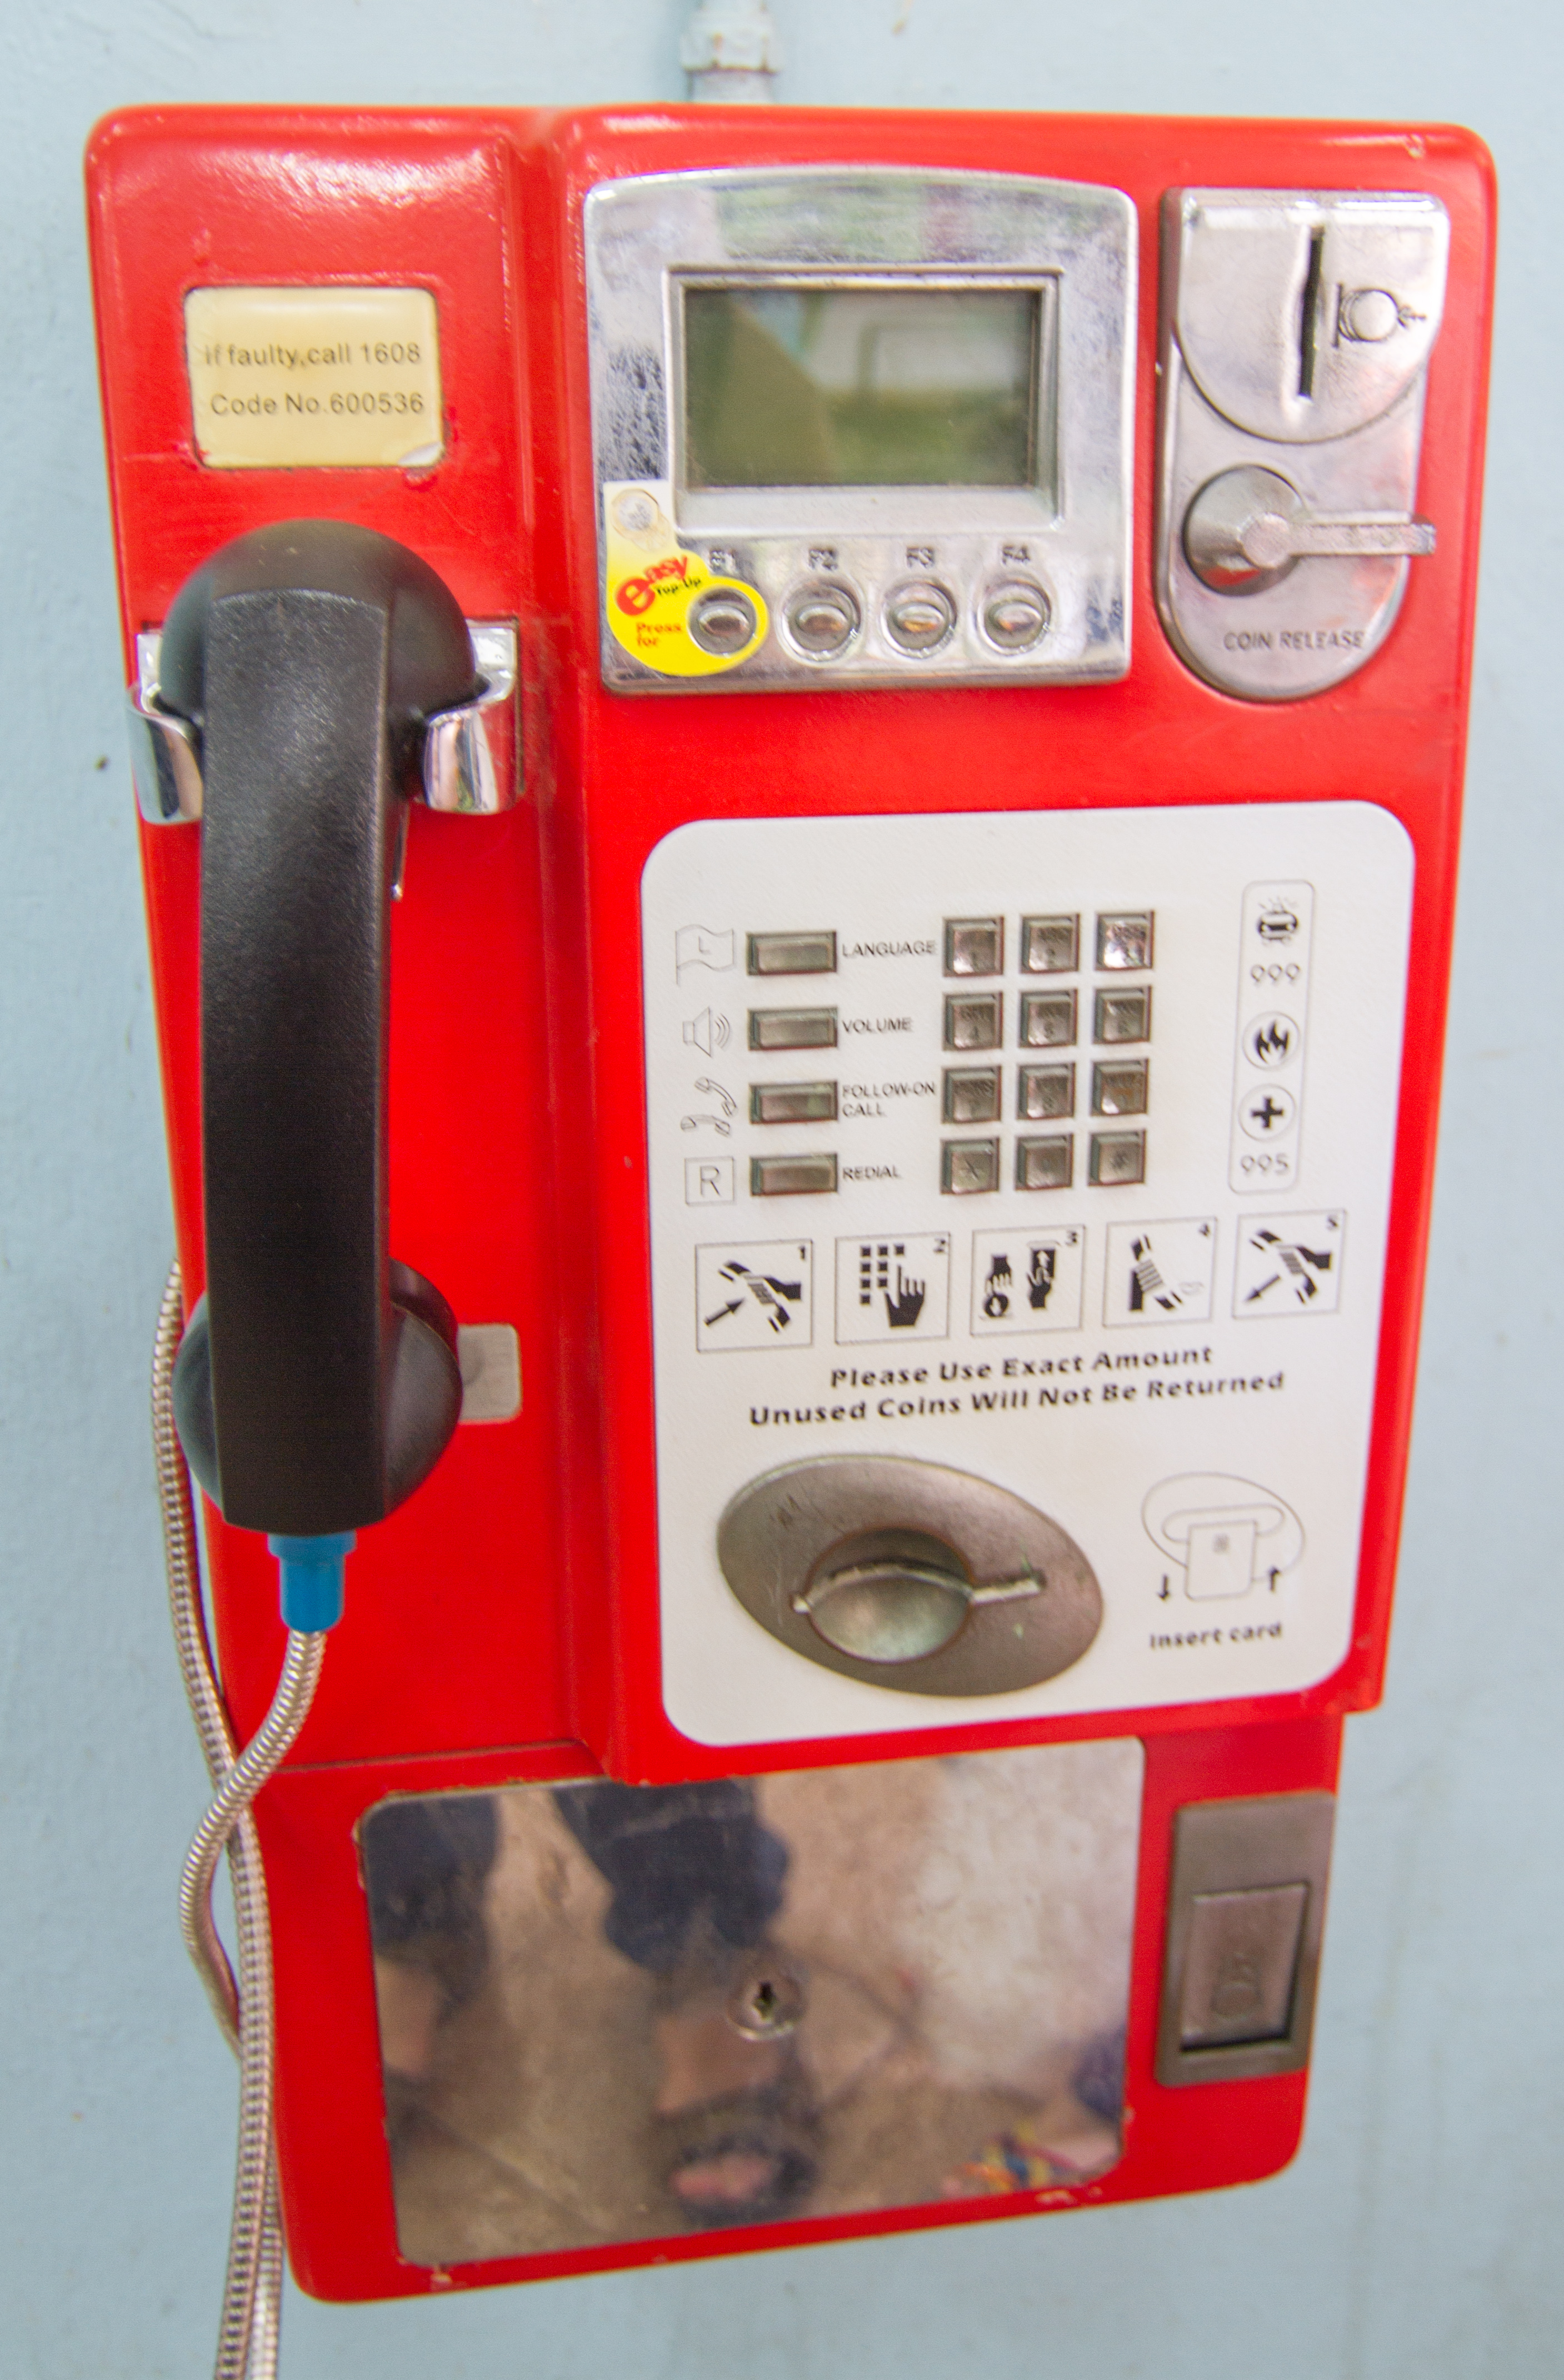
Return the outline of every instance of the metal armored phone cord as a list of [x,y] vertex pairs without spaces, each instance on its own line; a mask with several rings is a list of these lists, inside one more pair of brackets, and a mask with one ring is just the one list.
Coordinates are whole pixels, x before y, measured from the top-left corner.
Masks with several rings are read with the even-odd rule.
[[[174,1421],[171,1378],[184,1322],[180,1269],[177,1260],[170,1270],[158,1318],[152,1377],[153,1427],[171,1618],[183,1682],[215,1794],[190,1846],[181,1883],[180,1915],[185,1943],[240,2067],[239,2141],[215,2380],[276,2380],[283,2256],[272,2130],[275,2054],[271,1938],[264,1876],[250,1803],[294,1742],[311,1706],[324,1649],[324,1633],[290,1630],[283,1670],[268,1716],[240,1758],[213,1662],[204,1615],[190,1484]],[[236,1912],[238,1972],[237,1980],[212,1918],[211,1894],[216,1864],[226,1849]]]

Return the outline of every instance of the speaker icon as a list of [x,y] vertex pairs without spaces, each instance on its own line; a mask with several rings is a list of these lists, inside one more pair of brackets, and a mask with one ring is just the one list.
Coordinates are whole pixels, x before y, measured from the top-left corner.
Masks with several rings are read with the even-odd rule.
[[683,1042],[699,1049],[708,1056],[727,1047],[731,1039],[731,1026],[726,1015],[717,1014],[708,1006],[696,1016],[682,1025]]

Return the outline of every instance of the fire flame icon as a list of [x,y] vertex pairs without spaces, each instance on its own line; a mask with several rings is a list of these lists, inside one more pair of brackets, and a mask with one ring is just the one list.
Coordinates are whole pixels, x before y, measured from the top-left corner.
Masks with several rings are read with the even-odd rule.
[[1298,1029],[1292,1019],[1278,1014],[1272,1014],[1256,1020],[1249,1028],[1246,1043],[1248,1056],[1255,1065],[1271,1068],[1284,1064],[1295,1054],[1298,1042]]

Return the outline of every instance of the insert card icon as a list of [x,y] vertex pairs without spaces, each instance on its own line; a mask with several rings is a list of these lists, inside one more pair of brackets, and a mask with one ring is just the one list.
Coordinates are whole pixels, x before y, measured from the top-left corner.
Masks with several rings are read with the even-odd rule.
[[1304,1548],[1304,1533],[1297,1514],[1285,1500],[1263,1486],[1227,1475],[1186,1475],[1159,1482],[1143,1500],[1142,1521],[1147,1533],[1175,1569],[1183,1571],[1182,1590],[1191,1599],[1224,1599],[1246,1595],[1258,1586],[1275,1593],[1283,1575],[1296,1565]]
[[792,1241],[704,1246],[696,1249],[696,1304],[697,1346],[702,1353],[813,1343],[813,1243]]

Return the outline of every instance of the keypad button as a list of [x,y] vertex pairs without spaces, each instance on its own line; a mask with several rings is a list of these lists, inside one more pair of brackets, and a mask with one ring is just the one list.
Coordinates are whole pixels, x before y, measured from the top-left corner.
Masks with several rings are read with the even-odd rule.
[[810,658],[828,660],[841,655],[857,635],[861,625],[861,613],[855,597],[844,587],[828,584],[815,584],[800,589],[788,601],[784,614],[788,633],[797,647]]
[[1070,1134],[1019,1138],[1016,1152],[1016,1188],[1028,1191],[1067,1188],[1071,1184],[1073,1167],[1073,1139]]
[[838,1112],[837,1086],[834,1080],[804,1083],[750,1086],[750,1120],[764,1124],[791,1123],[835,1120]]
[[693,641],[703,650],[714,656],[728,656],[739,652],[754,638],[758,623],[754,604],[746,595],[734,589],[715,589],[699,597],[688,611],[687,626]]
[[1071,915],[1022,917],[1020,964],[1023,972],[1033,974],[1057,974],[1075,972],[1079,960],[1079,917]]
[[1073,1064],[1068,1063],[1021,1067],[1019,1071],[1017,1111],[1018,1118],[1028,1121],[1050,1120],[1072,1114],[1075,1096],[1075,1070]]
[[1100,990],[1095,993],[1094,1038],[1098,1044],[1133,1043],[1146,1040],[1150,1037],[1151,990],[1148,985],[1112,990]]
[[955,1050],[998,1048],[1002,1041],[1003,994],[997,992],[979,994],[947,995],[944,1004],[944,1047]]
[[754,1050],[781,1050],[836,1047],[837,1036],[837,1011],[834,1008],[757,1010],[749,1013],[749,1046]]
[[886,632],[893,643],[904,652],[920,656],[936,651],[948,640],[956,623],[956,606],[947,590],[932,581],[917,581],[897,588],[886,601],[885,618]]
[[751,1160],[751,1193],[756,1197],[831,1193],[837,1188],[837,1159],[834,1153],[762,1156]]
[[1096,1063],[1093,1067],[1092,1114],[1110,1117],[1145,1114],[1148,1102],[1149,1061],[1139,1059]]
[[1004,927],[1002,918],[946,919],[944,930],[944,971],[947,976],[987,977],[1004,973]]
[[1092,1183],[1102,1187],[1142,1184],[1145,1174],[1145,1135],[1143,1132],[1094,1133],[1091,1142],[1089,1174]]
[[982,617],[984,634],[994,646],[1005,653],[1026,651],[1035,645],[1049,626],[1050,607],[1047,596],[1035,582],[1019,578],[1004,580],[991,587],[983,600]]
[[997,1067],[976,1069],[946,1069],[943,1080],[943,1119],[948,1123],[966,1124],[997,1121],[1000,1111],[1000,1075]]
[[1073,989],[1047,992],[1023,993],[1020,999],[1020,1040],[1023,1047],[1068,1046],[1075,1041],[1077,1030],[1077,996]]
[[751,934],[748,938],[748,974],[761,977],[799,975],[835,972],[837,965],[836,932],[832,931],[811,932],[779,932]]
[[964,1142],[947,1142],[942,1145],[941,1191],[954,1196],[994,1192],[999,1185],[999,1144],[997,1139]]
[[1153,913],[1099,913],[1096,921],[1096,968],[1101,971],[1134,971],[1148,968],[1153,965]]

